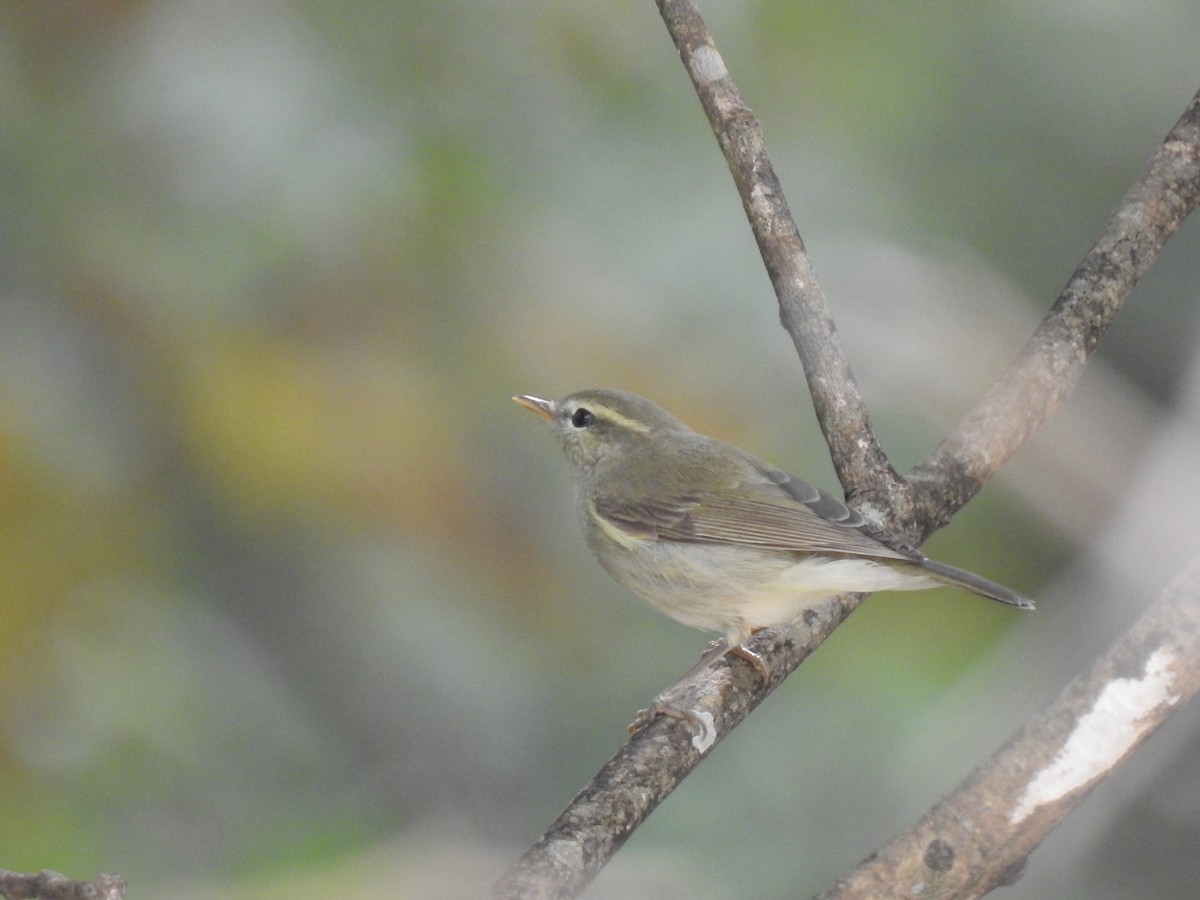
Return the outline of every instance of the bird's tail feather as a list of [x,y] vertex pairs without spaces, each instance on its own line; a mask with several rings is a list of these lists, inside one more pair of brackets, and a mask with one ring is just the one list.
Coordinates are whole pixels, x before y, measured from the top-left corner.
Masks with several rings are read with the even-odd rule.
[[1031,610],[1036,607],[1033,600],[1017,592],[969,571],[932,560],[926,559],[920,563],[920,568],[933,578],[948,585],[952,585],[1008,605]]

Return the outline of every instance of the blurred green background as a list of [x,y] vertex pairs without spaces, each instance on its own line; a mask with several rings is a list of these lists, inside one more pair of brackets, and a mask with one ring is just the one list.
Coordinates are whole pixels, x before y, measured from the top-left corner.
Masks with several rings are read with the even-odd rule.
[[[418,897],[480,896],[618,746],[634,713],[696,658],[708,637],[656,616],[605,578],[576,534],[566,468],[550,435],[508,398],[611,384],[653,397],[689,423],[835,488],[800,373],[726,169],[652,2],[50,2],[0,6],[0,867],[125,874],[135,898],[270,897],[329,890]],[[884,441],[902,467],[916,462],[1007,364],[1199,85],[1200,8],[1191,0],[1147,4],[755,2],[702,5],[729,67],[758,117]],[[1112,579],[1091,575],[1129,528],[1127,486],[1185,403],[1199,326],[1200,230],[1188,223],[1138,290],[1070,407],[928,549],[1039,597],[1040,611],[1026,616],[948,591],[874,598],[672,796],[592,886],[590,897],[788,897],[812,895],[914,819],[1003,741],[1134,617],[1173,573],[1168,562]],[[1037,852],[1010,897],[1183,896],[1200,878],[1199,728],[1187,711]]]

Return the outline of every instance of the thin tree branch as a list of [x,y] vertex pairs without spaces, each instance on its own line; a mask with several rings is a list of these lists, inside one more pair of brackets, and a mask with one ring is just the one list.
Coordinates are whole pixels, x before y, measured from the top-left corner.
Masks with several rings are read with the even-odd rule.
[[876,853],[834,887],[820,895],[820,900],[874,900],[915,896],[973,898],[1019,878],[1028,854],[1151,734],[1200,689],[1200,557],[1173,581],[1158,601],[1084,674],[1074,679],[1052,703],[1029,722],[1019,734],[929,812],[913,828]]
[[37,874],[23,874],[0,869],[0,896],[9,900],[124,900],[126,893],[126,881],[118,875],[102,874],[91,882],[75,881],[62,874],[45,869]]
[[781,323],[792,338],[802,364],[818,418],[838,476],[848,496],[890,495],[902,484],[883,451],[871,425],[864,402],[839,339],[829,308],[769,157],[760,124],[741,97],[700,14],[689,0],[657,0],[660,12],[686,68],[729,167],[778,300]]
[[1199,91],[1124,199],[1100,237],[1007,372],[951,432],[931,456],[909,473],[920,520],[920,532],[925,536],[940,527],[969,500],[1039,426],[1059,408],[1076,385],[1091,354],[1137,282],[1153,264],[1164,245],[1200,201],[1200,95]]
[[577,896],[629,836],[703,758],[812,652],[848,615],[858,600],[840,596],[806,612],[803,619],[786,632],[763,631],[747,644],[755,653],[771,657],[770,676],[764,684],[751,666],[739,659],[717,664],[671,690],[671,706],[689,711],[690,722],[662,715],[634,733],[539,839],[493,888],[494,900],[563,900]]
[[[922,497],[917,511],[907,482],[892,470],[874,435],[820,289],[766,153],[759,125],[742,101],[700,16],[687,0],[657,0],[729,164],[780,303],[781,320],[797,346],[839,477],[852,498],[878,498],[887,523],[919,541],[948,519],[1063,400],[1124,297],[1195,203],[1200,182],[1195,139],[1198,96],[1128,197],[1099,244],[1078,271],[1014,367],[932,457],[914,473]],[[771,674],[764,680],[741,659],[725,659],[672,690],[672,706],[693,714],[688,724],[664,716],[636,732],[494,889],[495,898],[567,898],[576,896],[630,835],[701,759],[850,614],[861,598],[844,594],[808,612],[800,623],[756,634],[749,644]],[[992,863],[1000,867],[1022,860],[1030,848],[1006,844]],[[922,859],[945,866],[941,845],[922,844]],[[1036,412],[1016,420],[1007,410],[1020,410],[1025,402]],[[1065,374],[1065,388],[1054,381],[1055,373]],[[1116,264],[1126,257],[1132,265],[1128,270]],[[1039,806],[1028,818],[1047,815]]]

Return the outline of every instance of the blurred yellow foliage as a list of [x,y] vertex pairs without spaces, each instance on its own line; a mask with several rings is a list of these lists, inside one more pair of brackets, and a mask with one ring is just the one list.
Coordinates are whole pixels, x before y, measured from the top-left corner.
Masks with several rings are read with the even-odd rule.
[[415,529],[443,523],[446,505],[455,506],[456,473],[462,463],[454,415],[447,414],[444,395],[427,371],[405,365],[388,346],[360,340],[351,345],[312,342],[291,336],[247,332],[218,334],[190,355],[182,379],[184,427],[196,467],[209,474],[234,512],[246,517],[292,515],[331,509],[353,516]]
[[14,437],[22,432],[9,421],[0,421],[0,709],[27,690],[36,678],[54,627],[74,594],[97,579],[145,567],[146,510],[134,497],[91,493],[68,479]]

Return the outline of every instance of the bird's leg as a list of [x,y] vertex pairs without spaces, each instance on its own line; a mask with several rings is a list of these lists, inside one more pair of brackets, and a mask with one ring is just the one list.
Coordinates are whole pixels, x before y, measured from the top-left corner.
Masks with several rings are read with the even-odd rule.
[[[728,655],[736,656],[751,665],[764,680],[770,679],[770,670],[762,656],[746,647],[742,642],[731,645],[727,638],[719,638],[710,642],[700,660],[689,672],[678,681],[686,681],[720,657]],[[764,629],[755,629],[751,634],[757,633]]]

